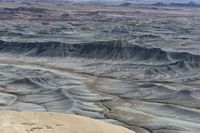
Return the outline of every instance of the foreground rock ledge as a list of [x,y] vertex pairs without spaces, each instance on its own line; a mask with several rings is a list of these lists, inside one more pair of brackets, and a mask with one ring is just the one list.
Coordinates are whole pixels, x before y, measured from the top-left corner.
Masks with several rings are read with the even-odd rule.
[[75,115],[54,113],[44,112],[19,112],[3,110],[0,110],[0,133],[136,133],[132,131],[122,127],[114,125],[98,120],[96,120],[89,118]]

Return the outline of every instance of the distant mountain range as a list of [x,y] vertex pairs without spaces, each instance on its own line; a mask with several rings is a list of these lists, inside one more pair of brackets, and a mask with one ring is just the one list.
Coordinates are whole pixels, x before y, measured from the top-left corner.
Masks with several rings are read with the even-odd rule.
[[154,6],[170,6],[174,7],[172,6],[183,7],[200,7],[200,4],[195,3],[195,2],[192,1],[188,3],[171,3],[167,4],[162,2],[158,2],[150,5]]
[[175,7],[173,6],[182,7],[200,7],[200,0],[195,0],[191,1],[187,0],[0,0],[0,2],[3,1],[16,2],[14,1],[29,2],[51,2],[55,3],[60,2],[75,2],[80,3],[78,2],[85,3],[93,3],[100,4],[104,3],[104,4],[108,3],[117,5],[125,7],[128,7],[132,5],[139,4],[144,4],[154,6],[168,6]]
[[[200,4],[196,3],[192,1],[191,2],[185,3],[177,3],[179,2],[175,3],[176,2],[168,3],[169,4],[162,2],[157,2],[152,4],[148,4],[146,5],[155,6],[160,6],[165,7],[163,6],[170,7],[200,7]],[[125,2],[121,4],[118,6],[128,7],[136,4],[133,3],[131,2]]]

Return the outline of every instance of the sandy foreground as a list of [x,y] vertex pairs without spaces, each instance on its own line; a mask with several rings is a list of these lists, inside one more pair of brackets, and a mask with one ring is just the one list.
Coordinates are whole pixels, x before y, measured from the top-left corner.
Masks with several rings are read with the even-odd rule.
[[0,133],[136,133],[132,131],[125,128],[107,123],[99,120],[95,120],[90,118],[74,115],[62,114],[55,113],[35,112],[17,112],[13,111],[1,110],[0,113]]

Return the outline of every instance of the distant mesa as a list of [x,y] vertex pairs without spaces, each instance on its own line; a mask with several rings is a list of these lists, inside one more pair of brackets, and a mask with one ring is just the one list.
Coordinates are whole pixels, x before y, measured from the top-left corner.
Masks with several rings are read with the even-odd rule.
[[61,17],[65,18],[70,16],[70,14],[65,14],[67,13],[63,14],[62,13]]
[[[20,3],[22,4],[31,6],[29,5],[32,5],[32,3],[24,1],[22,2]],[[0,1],[1,3],[1,0]]]
[[161,2],[157,2],[157,3],[152,4],[152,6],[169,6],[166,4]]
[[132,5],[132,3],[130,2],[126,2],[124,3],[119,5],[119,6],[124,7],[128,7]]

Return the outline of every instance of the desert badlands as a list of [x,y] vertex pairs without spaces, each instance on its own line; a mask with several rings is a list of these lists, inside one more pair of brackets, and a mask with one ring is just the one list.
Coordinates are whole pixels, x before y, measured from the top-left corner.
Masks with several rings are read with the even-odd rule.
[[158,3],[155,5],[113,4],[94,3],[58,2],[47,0],[42,2],[37,0],[15,0],[7,2],[0,1],[0,111],[0,133],[95,133],[199,133],[200,129],[200,48],[199,44],[200,40],[200,8],[194,3],[184,4],[163,5]]

